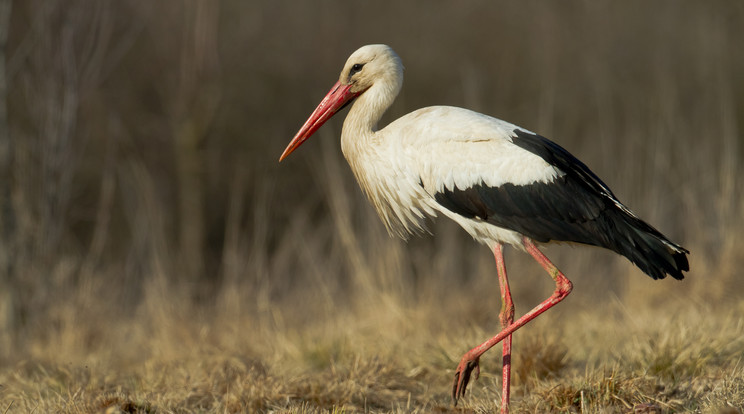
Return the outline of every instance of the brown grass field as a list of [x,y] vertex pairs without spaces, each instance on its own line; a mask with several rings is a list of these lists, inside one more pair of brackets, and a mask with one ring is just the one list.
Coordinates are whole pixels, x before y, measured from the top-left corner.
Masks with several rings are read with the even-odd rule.
[[[635,212],[690,250],[691,270],[683,281],[650,279],[624,259],[600,249],[562,244],[543,249],[575,284],[571,296],[514,335],[512,413],[741,413],[744,408],[744,243],[744,5],[739,1],[693,1],[363,2],[71,0],[0,0],[0,413],[486,413],[499,411],[501,375],[500,346],[485,355],[480,376],[456,409],[449,398],[455,368],[463,352],[498,332],[499,292],[492,255],[453,224],[441,219],[432,225],[433,235],[404,242],[390,238],[353,180],[338,147],[342,117],[332,120],[281,166],[278,155],[332,83],[349,53],[367,43],[390,43],[406,64],[406,84],[383,124],[421,106],[440,104],[463,106],[505,119],[550,137],[587,163]],[[506,256],[518,316],[551,294],[554,284],[529,256],[508,248]]]

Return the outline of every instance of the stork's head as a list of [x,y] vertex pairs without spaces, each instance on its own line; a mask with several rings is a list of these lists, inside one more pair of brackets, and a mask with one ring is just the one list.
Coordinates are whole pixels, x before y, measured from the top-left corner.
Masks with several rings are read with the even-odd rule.
[[387,45],[378,44],[364,46],[353,53],[348,59],[339,77],[339,85],[350,85],[350,92],[360,94],[375,84],[381,85],[385,84],[396,88],[396,95],[402,84],[403,76],[403,66],[397,54]]
[[331,89],[292,140],[280,157],[280,162],[285,158],[306,140],[337,112],[349,104],[356,98],[372,88],[379,89],[373,96],[380,97],[395,97],[401,89],[403,78],[403,66],[398,56],[389,46],[380,44],[363,46],[352,54],[348,59],[339,77],[338,81]]

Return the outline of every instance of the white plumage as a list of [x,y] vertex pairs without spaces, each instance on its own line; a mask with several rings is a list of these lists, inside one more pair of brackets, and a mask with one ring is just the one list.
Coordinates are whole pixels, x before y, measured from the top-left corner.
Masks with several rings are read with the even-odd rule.
[[[425,230],[426,219],[441,214],[455,221],[477,240],[492,249],[496,259],[503,304],[500,312],[503,331],[465,354],[457,367],[453,389],[454,403],[463,396],[472,372],[478,373],[480,355],[503,340],[503,369],[502,414],[508,410],[511,358],[511,333],[565,298],[572,289],[571,283],[537,248],[535,244],[556,241],[576,242],[604,247],[625,256],[655,280],[668,274],[679,280],[689,268],[686,250],[634,215],[588,167],[552,141],[504,121],[461,108],[438,106],[417,110],[378,130],[377,123],[399,93],[403,80],[403,66],[398,56],[386,45],[369,45],[359,49],[349,57],[336,83],[283,152],[280,162],[297,148],[334,114],[348,104],[353,103],[344,123],[341,139],[342,151],[359,183],[390,233],[405,238]],[[502,256],[502,244],[513,245],[530,253],[556,282],[556,291],[546,300],[516,321]]]
[[[506,183],[524,185],[536,182],[547,182],[563,174],[540,157],[512,144],[513,130],[520,128],[501,120],[457,107],[437,106],[421,109],[398,119],[373,135],[364,136],[358,142],[366,148],[381,148],[350,154],[344,152],[357,177],[370,171],[356,171],[359,165],[383,165],[389,160],[397,160],[388,168],[375,168],[362,186],[372,199],[393,197],[398,205],[413,206],[433,217],[438,212],[456,221],[478,241],[492,248],[494,242],[520,245],[521,236],[512,231],[482,221],[463,220],[461,216],[444,207],[435,200],[434,195],[444,190],[465,189],[480,183],[490,187],[498,187]],[[409,215],[399,213],[373,201],[381,218],[391,232],[405,237],[402,229],[420,228],[423,224],[422,220],[412,222]],[[342,148],[345,141],[359,139],[358,135],[342,134]],[[356,156],[361,159],[352,161]]]

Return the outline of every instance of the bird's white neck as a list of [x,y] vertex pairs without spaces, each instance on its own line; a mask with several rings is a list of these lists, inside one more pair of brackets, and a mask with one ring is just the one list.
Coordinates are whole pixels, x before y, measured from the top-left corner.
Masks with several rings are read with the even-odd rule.
[[391,76],[380,79],[353,102],[343,126],[341,143],[344,154],[349,156],[348,150],[354,147],[368,145],[374,138],[378,129],[378,124],[385,111],[392,105],[400,90],[402,83],[402,75],[394,74],[397,76]]

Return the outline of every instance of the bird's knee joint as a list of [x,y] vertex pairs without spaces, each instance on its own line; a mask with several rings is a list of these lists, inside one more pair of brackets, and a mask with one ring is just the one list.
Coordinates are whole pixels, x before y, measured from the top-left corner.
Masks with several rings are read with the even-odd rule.
[[560,298],[562,298],[566,296],[573,290],[573,286],[572,282],[564,277],[562,280],[560,278],[556,288],[555,295]]
[[514,318],[515,309],[513,304],[508,305],[510,306],[505,305],[503,306],[499,316],[500,316],[500,321],[503,328],[509,325],[513,322]]

